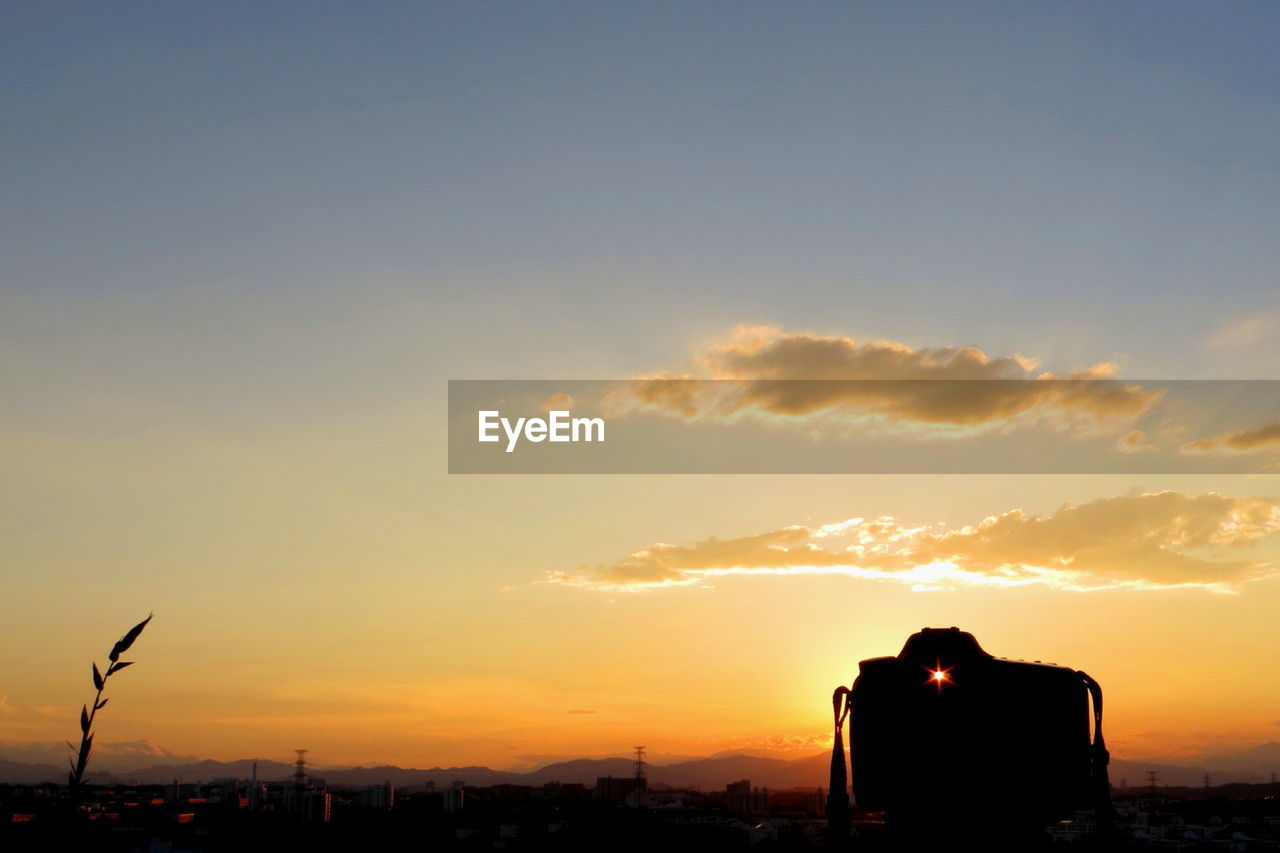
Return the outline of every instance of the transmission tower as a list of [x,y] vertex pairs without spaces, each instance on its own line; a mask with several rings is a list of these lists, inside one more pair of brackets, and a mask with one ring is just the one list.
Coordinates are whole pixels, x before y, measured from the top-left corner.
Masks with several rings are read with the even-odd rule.
[[1146,773],[1150,790],[1150,794],[1154,797],[1157,793],[1157,784],[1158,776],[1155,770],[1150,770]]
[[646,781],[646,760],[645,756],[646,746],[636,746],[634,749],[634,775],[639,787],[645,787]]

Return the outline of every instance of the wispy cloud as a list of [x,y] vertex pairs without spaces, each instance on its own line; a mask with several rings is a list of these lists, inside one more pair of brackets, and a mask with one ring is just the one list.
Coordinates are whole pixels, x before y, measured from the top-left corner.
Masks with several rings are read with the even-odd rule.
[[568,410],[577,402],[574,397],[564,393],[555,393],[539,403],[539,409],[544,412],[549,412],[553,410]]
[[183,757],[164,746],[149,740],[143,740],[112,742],[105,742],[100,745],[95,744],[95,751],[100,749],[103,754],[110,754],[120,756],[171,757]]
[[[915,348],[895,341],[857,341],[849,337],[785,331],[767,326],[735,328],[727,337],[702,349],[686,372],[645,377],[646,381],[622,386],[605,401],[615,415],[640,410],[692,421],[730,421],[748,417],[783,422],[854,422],[885,429],[912,429],[954,435],[1039,423],[1080,432],[1113,431],[1125,427],[1155,404],[1163,392],[1120,381],[1045,381],[1109,379],[1116,366],[1102,362],[1060,374],[1036,371],[1038,361],[1021,355],[991,356],[976,347]],[[698,381],[694,379],[739,380],[732,383]]]
[[1221,324],[1204,339],[1205,347],[1212,350],[1247,350],[1273,339],[1275,331],[1280,327],[1280,319],[1274,313],[1231,321]]
[[1266,452],[1280,453],[1280,420],[1255,428],[1223,433],[1185,443],[1178,449],[1182,454],[1192,455],[1224,456]]
[[1119,437],[1114,446],[1115,451],[1129,455],[1145,452],[1149,452],[1158,448],[1150,442],[1144,432],[1140,430],[1132,430]]
[[[94,743],[94,751],[97,759],[111,759],[110,767],[136,766],[147,763],[147,759],[178,760],[182,761],[195,760],[193,756],[181,755],[157,743],[147,740]],[[62,741],[0,741],[0,756],[12,760],[33,763],[47,763],[64,764],[68,751],[66,743]]]
[[1228,593],[1243,583],[1277,574],[1276,566],[1255,554],[1256,543],[1280,530],[1280,499],[1165,492],[1101,498],[1081,505],[1065,505],[1046,517],[1016,509],[957,528],[909,524],[890,517],[872,519],[854,518],[817,527],[794,525],[734,539],[711,538],[688,545],[656,543],[609,564],[550,574],[549,582],[600,590],[631,591],[706,584],[718,577],[737,575],[835,575],[908,584],[923,591],[961,585],[1008,587],[1037,584],[1065,590],[1197,588]]

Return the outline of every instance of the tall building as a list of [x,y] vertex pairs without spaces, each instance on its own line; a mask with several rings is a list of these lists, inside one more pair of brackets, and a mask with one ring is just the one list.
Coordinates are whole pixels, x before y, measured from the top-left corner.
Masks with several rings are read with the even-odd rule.
[[299,791],[295,789],[286,791],[284,795],[284,803],[286,812],[293,817],[304,820],[328,823],[331,819],[332,813],[332,795],[322,789],[312,789]]
[[461,780],[454,780],[444,794],[444,809],[446,813],[454,813],[462,811],[465,805],[465,782]]
[[748,815],[763,814],[768,812],[769,805],[768,788],[752,788],[750,780],[741,780],[727,785],[725,791],[725,804],[728,809],[735,814]]
[[362,807],[374,809],[389,810],[394,807],[395,799],[395,787],[387,780],[381,785],[370,785],[360,792],[359,800]]
[[262,796],[262,786],[258,779],[258,762],[254,761],[252,765],[252,773],[247,792],[248,809],[255,812],[259,807]]

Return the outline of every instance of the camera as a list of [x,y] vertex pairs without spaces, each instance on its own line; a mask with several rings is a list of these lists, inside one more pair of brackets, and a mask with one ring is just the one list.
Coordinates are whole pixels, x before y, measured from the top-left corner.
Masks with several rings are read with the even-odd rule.
[[1102,688],[1085,673],[1058,665],[997,658],[984,651],[972,634],[953,628],[927,628],[909,637],[898,656],[864,659],[851,689],[840,687],[834,696],[836,737],[833,749],[830,812],[833,828],[848,819],[841,723],[849,719],[851,781],[854,801],[861,810],[884,813],[886,829],[899,835],[1025,835],[1081,810],[1109,808],[1108,759],[1102,732]]

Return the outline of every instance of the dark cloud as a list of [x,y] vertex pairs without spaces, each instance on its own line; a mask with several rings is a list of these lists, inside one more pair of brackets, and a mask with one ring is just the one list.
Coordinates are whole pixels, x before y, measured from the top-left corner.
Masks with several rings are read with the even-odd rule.
[[1114,365],[1097,364],[1061,375],[1035,372],[1036,361],[1020,355],[993,357],[974,347],[915,348],[892,341],[859,342],[847,337],[785,332],[772,327],[742,327],[720,342],[705,348],[696,359],[697,368],[712,379],[738,381],[730,383],[692,380],[688,374],[650,378],[624,386],[607,400],[616,414],[637,408],[689,420],[731,420],[742,417],[873,422],[892,427],[983,429],[1038,421],[1070,429],[1113,429],[1125,425],[1149,409],[1163,393],[1110,378]]

